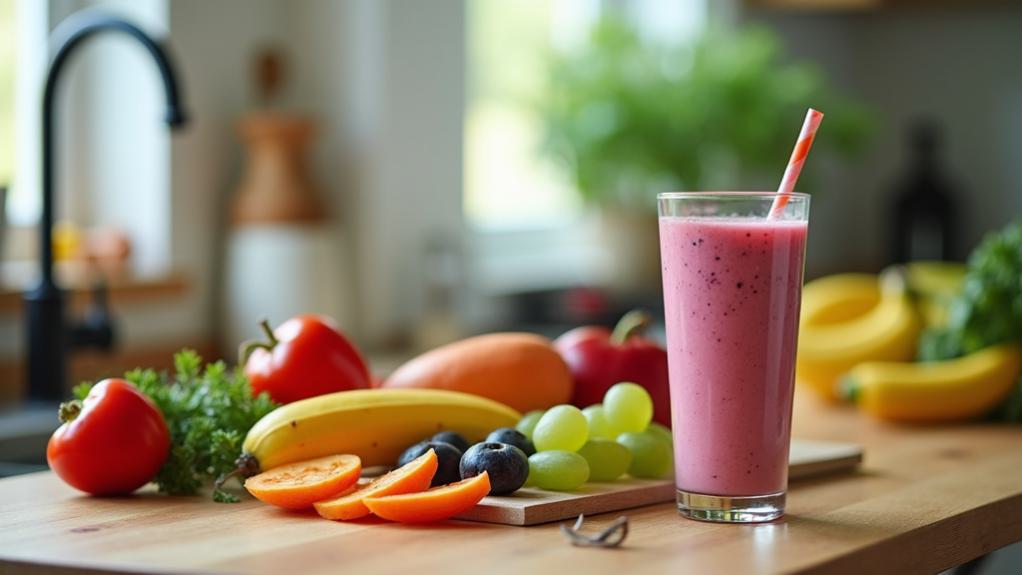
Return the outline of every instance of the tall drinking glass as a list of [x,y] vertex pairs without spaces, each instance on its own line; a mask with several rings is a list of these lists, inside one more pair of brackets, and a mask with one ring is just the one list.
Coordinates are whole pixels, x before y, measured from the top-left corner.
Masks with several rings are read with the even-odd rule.
[[784,514],[790,437],[794,371],[805,248],[808,226],[809,196],[791,193],[785,206],[770,217],[777,193],[725,192],[720,193],[670,193],[658,195],[660,235],[676,472],[677,503],[680,514],[694,519],[725,522],[756,522],[773,520]]

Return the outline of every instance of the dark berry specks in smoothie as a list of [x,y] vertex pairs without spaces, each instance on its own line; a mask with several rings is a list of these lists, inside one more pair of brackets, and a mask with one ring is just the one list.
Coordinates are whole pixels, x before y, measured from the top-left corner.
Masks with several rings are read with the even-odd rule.
[[[768,366],[765,359],[777,345],[790,349],[796,330],[783,330],[781,320],[798,307],[797,294],[806,229],[804,223],[773,222],[681,217],[661,219],[661,240],[663,244],[666,316],[669,345],[679,350],[686,361],[670,365],[672,378],[684,383],[690,401],[682,408],[689,433],[675,447],[687,456],[675,459],[686,490],[711,489],[702,482],[709,481],[733,494],[765,492],[784,480],[784,468],[773,463],[777,457],[778,434],[786,434],[788,430],[769,423],[779,421],[789,407],[780,401],[790,383],[786,380],[766,384],[767,395],[752,392],[764,386],[760,380],[777,371],[790,371],[791,366]],[[705,441],[707,425],[717,430],[717,424],[735,432],[724,442],[730,444],[727,457],[718,449],[710,449]],[[755,455],[745,457],[750,449]]]

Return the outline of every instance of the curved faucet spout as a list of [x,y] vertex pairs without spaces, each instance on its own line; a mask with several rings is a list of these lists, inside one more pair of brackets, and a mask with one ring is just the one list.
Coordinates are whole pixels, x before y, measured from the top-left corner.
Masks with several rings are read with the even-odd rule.
[[53,34],[55,48],[46,77],[42,105],[42,141],[41,176],[42,208],[39,228],[40,252],[40,284],[25,294],[28,328],[28,355],[27,359],[28,391],[30,399],[59,400],[65,392],[65,361],[69,341],[62,294],[53,277],[53,252],[52,231],[54,219],[54,163],[55,104],[58,81],[70,55],[86,40],[101,32],[110,31],[124,33],[138,41],[152,57],[160,73],[166,97],[165,121],[173,128],[182,125],[185,121],[175,73],[168,55],[160,45],[134,24],[119,18],[99,13],[84,12],[70,17],[60,24]]
[[43,97],[42,122],[42,217],[40,228],[45,235],[41,236],[41,276],[43,282],[52,283],[52,237],[50,233],[53,223],[53,152],[55,101],[58,81],[70,55],[87,39],[101,32],[114,31],[125,33],[139,42],[152,57],[159,71],[165,91],[166,105],[165,121],[173,128],[183,125],[185,121],[174,70],[167,54],[155,40],[135,25],[123,19],[99,13],[79,13],[66,19],[54,30],[53,35],[56,48],[47,73]]

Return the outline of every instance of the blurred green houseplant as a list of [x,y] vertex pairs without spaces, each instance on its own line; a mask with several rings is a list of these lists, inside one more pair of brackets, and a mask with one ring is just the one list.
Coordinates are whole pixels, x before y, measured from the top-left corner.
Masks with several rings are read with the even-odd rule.
[[[566,164],[583,199],[606,208],[653,210],[658,191],[726,189],[770,189],[778,183],[807,107],[813,105],[828,114],[814,150],[829,149],[840,155],[849,155],[862,147],[869,132],[870,116],[862,107],[833,95],[817,68],[807,63],[783,63],[779,40],[768,29],[752,28],[729,33],[707,32],[699,41],[686,45],[669,45],[645,42],[633,27],[621,19],[608,17],[595,24],[585,48],[553,57],[548,95],[538,107],[546,128],[546,152]],[[811,169],[799,185],[800,191],[811,187]]]

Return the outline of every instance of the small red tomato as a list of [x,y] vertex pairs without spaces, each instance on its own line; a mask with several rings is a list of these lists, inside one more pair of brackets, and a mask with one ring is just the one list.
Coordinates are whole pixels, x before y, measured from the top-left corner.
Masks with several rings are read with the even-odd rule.
[[369,388],[371,380],[370,374],[359,350],[335,328],[333,322],[327,318],[311,315],[304,315],[290,319],[273,331],[265,320],[261,324],[267,338],[266,342],[243,343],[240,360],[255,396],[266,390],[274,401],[284,404],[307,398],[340,391]]
[[47,459],[50,467],[63,481],[80,490],[95,495],[129,494],[153,479],[168,456],[170,447],[170,437],[164,418],[152,401],[131,384],[121,379],[107,379],[96,384],[83,401],[72,401],[61,405],[60,418],[63,423],[50,438],[47,448]]
[[638,383],[648,391],[654,403],[654,420],[666,426],[671,426],[671,412],[668,381],[668,363],[666,351],[655,342],[640,335],[650,321],[646,312],[634,311],[624,315],[613,332],[605,327],[591,326],[576,328],[560,336],[555,342],[555,346],[569,367],[575,381],[571,403],[581,408],[602,402],[605,392],[616,383],[626,381]]

